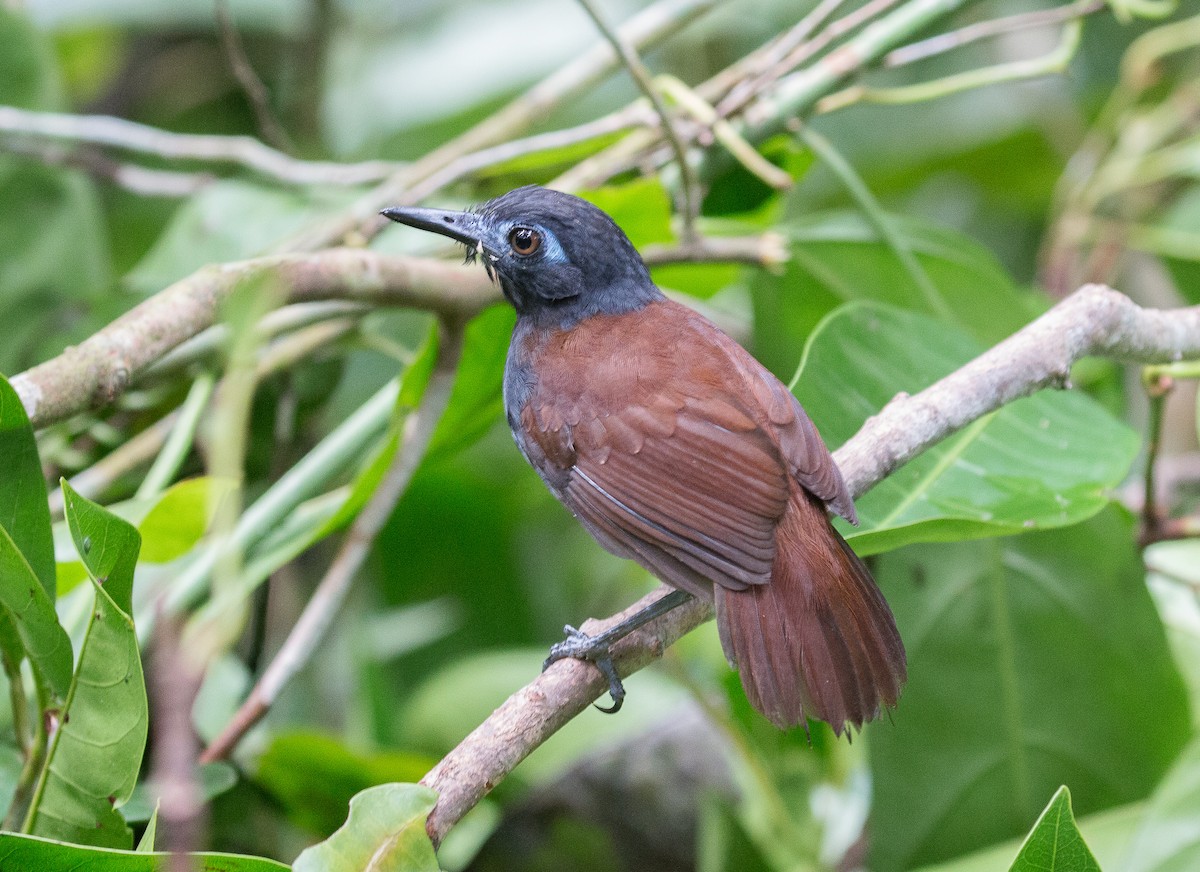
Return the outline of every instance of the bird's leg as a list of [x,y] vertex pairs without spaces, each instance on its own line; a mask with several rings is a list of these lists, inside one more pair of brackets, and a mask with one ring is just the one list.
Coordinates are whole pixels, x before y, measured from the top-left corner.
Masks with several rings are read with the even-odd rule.
[[609,707],[594,706],[604,713],[615,713],[621,709],[625,695],[624,687],[611,657],[611,646],[635,630],[672,610],[692,598],[691,594],[675,589],[604,632],[593,637],[569,625],[564,627],[566,638],[551,647],[549,655],[543,665],[543,671],[556,661],[567,658],[585,660],[593,663],[609,682],[609,692],[614,703]]

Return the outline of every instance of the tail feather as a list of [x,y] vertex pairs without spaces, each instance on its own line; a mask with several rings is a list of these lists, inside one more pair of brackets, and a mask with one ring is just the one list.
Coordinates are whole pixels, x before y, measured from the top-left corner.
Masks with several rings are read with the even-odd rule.
[[776,558],[770,582],[737,591],[717,586],[715,593],[718,623],[726,656],[737,666],[750,703],[780,727],[796,725],[810,716],[828,722],[838,735],[850,725],[857,727],[877,716],[882,706],[894,706],[906,677],[906,655],[891,611],[866,567],[830,525],[821,504],[805,492],[794,497],[776,532]]

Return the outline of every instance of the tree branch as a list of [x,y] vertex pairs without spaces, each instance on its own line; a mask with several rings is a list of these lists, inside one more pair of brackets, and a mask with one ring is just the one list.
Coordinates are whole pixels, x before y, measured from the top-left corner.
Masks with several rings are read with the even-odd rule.
[[304,161],[275,150],[249,136],[232,136],[174,133],[112,116],[93,116],[30,111],[12,106],[0,106],[0,130],[7,138],[100,146],[148,155],[170,161],[195,161],[232,164],[281,182],[302,185],[319,184],[352,185],[374,182],[392,176],[401,165],[383,161],[372,161],[356,164]]
[[309,255],[282,255],[204,268],[143,302],[80,344],[14,377],[12,382],[34,427],[41,428],[85,410],[112,402],[123,393],[133,379],[169,351],[214,323],[219,307],[239,283],[269,275],[280,283],[290,301],[345,299],[426,309],[453,319],[469,317],[500,297],[483,271],[421,258],[381,255],[367,250],[337,249]]
[[[1160,362],[1200,356],[1200,307],[1168,311],[1145,310],[1108,287],[1093,285],[1084,287],[1025,328],[915,396],[899,395],[834,454],[852,495],[858,497],[910,459],[976,419],[1008,403],[1048,386],[1066,387],[1072,363],[1087,355],[1099,355],[1125,361]],[[560,660],[512,696],[444,758],[421,781],[439,793],[439,801],[427,820],[427,831],[438,844],[454,824],[539,745],[604,692],[608,683],[592,665],[574,660]],[[713,616],[711,605],[695,599],[622,640],[612,649],[619,674],[626,676],[660,656],[665,648]],[[616,616],[583,624],[587,633],[599,633],[663,594],[660,589]]]

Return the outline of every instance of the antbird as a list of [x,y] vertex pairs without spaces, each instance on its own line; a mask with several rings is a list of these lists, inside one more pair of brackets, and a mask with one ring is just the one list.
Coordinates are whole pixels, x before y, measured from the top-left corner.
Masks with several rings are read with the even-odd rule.
[[504,402],[509,426],[522,453],[550,489],[605,549],[640,564],[677,590],[611,632],[592,639],[568,627],[569,638],[552,649],[551,660],[569,656],[593,660],[608,677],[616,711],[624,693],[607,651],[608,643],[691,595],[714,601],[721,642],[753,706],[782,728],[816,717],[829,723],[839,735],[850,725],[859,727],[896,701],[906,677],[906,655],[890,609],[864,564],[830,524],[826,509],[856,523],[853,501],[818,431],[788,389],[732,339],[701,315],[665,297],[626,235],[604,212],[576,196],[527,185],[466,212],[419,208],[384,209],[387,218],[456,239],[478,255],[518,314],[505,369]]

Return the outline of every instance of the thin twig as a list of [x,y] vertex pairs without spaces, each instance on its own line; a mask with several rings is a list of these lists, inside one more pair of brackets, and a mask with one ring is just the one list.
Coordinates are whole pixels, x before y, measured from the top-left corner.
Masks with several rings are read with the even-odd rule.
[[[810,112],[817,101],[834,90],[841,83],[877,62],[881,57],[939,19],[976,0],[910,0],[888,14],[876,20],[832,50],[777,83],[776,87],[749,104],[735,122],[740,136],[749,143],[760,143],[794,125],[797,119]],[[570,189],[596,186],[629,169],[658,165],[653,155],[660,145],[661,138],[647,131],[635,131],[556,180]],[[820,49],[864,21],[864,17],[878,11],[878,6],[869,5],[830,24],[815,42]],[[740,79],[731,75],[734,70],[743,71],[741,61],[694,89],[707,100],[718,100],[723,89]],[[702,182],[710,178],[728,162],[728,155],[718,149],[705,152],[697,172]],[[717,102],[717,112],[726,118],[739,110],[740,102]],[[816,53],[810,48],[804,47],[805,53]]]
[[462,348],[462,324],[446,324],[440,340],[437,361],[420,403],[405,421],[402,441],[388,470],[348,531],[338,552],[282,646],[245,701],[221,733],[202,754],[201,763],[226,759],[247,731],[264,717],[294,675],[311,660],[344,600],[354,579],[380,531],[407,487],[428,446],[432,434],[448,402]]
[[[1065,385],[1073,362],[1085,356],[1100,355],[1124,361],[1167,362],[1200,355],[1200,307],[1167,311],[1143,310],[1126,297],[1106,287],[1095,285],[1083,288],[1013,336],[915,396],[900,395],[864,424],[857,434],[834,454],[851,494],[857,498],[913,457],[975,420],[1019,398],[1045,388]],[[605,691],[608,683],[593,666],[573,659],[558,661],[506,701],[421,780],[439,793],[438,803],[426,822],[429,835],[438,844],[455,823],[533,750]],[[685,633],[713,617],[711,605],[695,599],[624,639],[613,650],[618,671],[625,676],[650,662]],[[662,593],[660,589],[615,617],[584,623],[585,632],[595,633],[615,624]]]
[[345,164],[299,160],[269,147],[249,136],[229,136],[174,133],[111,116],[93,116],[31,111],[11,106],[0,106],[0,132],[10,139],[35,139],[101,146],[147,155],[170,161],[190,161],[233,164],[283,183],[301,185],[355,185],[379,181],[395,174],[402,165],[381,161]]
[[1108,8],[1104,0],[1078,0],[1065,5],[978,22],[901,47],[890,52],[881,60],[884,68],[895,68],[945,53],[981,40],[1026,29],[1046,27],[1073,19],[1082,18]]
[[192,449],[198,427],[209,406],[216,382],[214,375],[210,372],[201,372],[193,382],[186,398],[179,408],[176,422],[163,442],[163,446],[135,493],[135,499],[153,499],[166,489],[175,478]]
[[911,85],[888,88],[873,88],[854,86],[822,98],[817,105],[817,113],[830,112],[860,102],[894,105],[927,101],[990,85],[1040,77],[1063,72],[1074,57],[1080,43],[1082,32],[1082,21],[1073,17],[1063,27],[1059,45],[1042,56],[972,69],[938,79]]
[[657,127],[657,118],[644,105],[632,104],[624,109],[595,120],[577,126],[535,135],[466,154],[414,185],[407,193],[406,199],[415,202],[426,198],[454,182],[483,170],[524,156],[571,146],[637,127]]
[[[177,409],[165,415],[157,421],[129,438],[108,454],[70,478],[69,483],[80,495],[96,500],[117,482],[134,471],[150,464],[162,448],[179,417]],[[61,517],[64,509],[64,496],[61,488],[56,488],[48,494],[51,514],[56,517]]]
[[687,150],[671,118],[668,110],[649,72],[635,50],[627,43],[618,31],[608,24],[593,0],[577,0],[581,5],[620,58],[636,84],[653,107],[660,120],[663,132],[674,153],[679,170],[682,199],[683,227],[681,237],[687,242],[695,238],[695,221],[699,212],[699,196],[694,173],[688,159]]
[[794,49],[734,94],[722,101],[717,108],[722,115],[731,114],[768,89],[783,76],[823,51],[835,41],[881,15],[896,4],[900,0],[871,0],[869,2],[833,22],[812,39],[799,42]]
[[643,260],[652,267],[683,263],[741,263],[774,270],[785,264],[789,257],[786,240],[783,235],[773,232],[768,232],[755,236],[727,237],[698,236],[690,242],[669,246],[658,245],[648,246],[642,253]]
[[793,180],[790,174],[772,164],[738,133],[732,124],[718,115],[717,111],[693,90],[687,87],[681,80],[669,75],[661,75],[655,81],[684,111],[707,128],[712,138],[716,139],[744,168],[769,186],[779,190],[787,190],[792,186]]
[[233,21],[227,0],[214,0],[214,7],[221,43],[232,72],[239,83],[254,113],[259,133],[265,142],[282,151],[292,151],[291,140],[270,108],[269,94],[264,84],[255,71],[247,55],[239,33]]
[[810,37],[846,0],[822,0],[810,12],[788,31],[747,58],[747,63],[742,66],[742,74],[717,107],[718,114],[727,117],[755,96],[757,84],[765,73],[779,64]]
[[9,153],[33,158],[49,166],[78,167],[96,178],[143,197],[180,198],[190,196],[213,182],[216,176],[206,173],[190,173],[147,168],[140,165],[116,161],[94,148],[75,148],[51,142],[13,140],[6,145]]
[[1174,379],[1168,376],[1147,374],[1144,383],[1149,406],[1147,433],[1146,439],[1147,443],[1143,482],[1142,537],[1145,542],[1158,541],[1160,532],[1159,527],[1162,520],[1158,503],[1156,472],[1163,431],[1164,413],[1167,398],[1174,386]]

